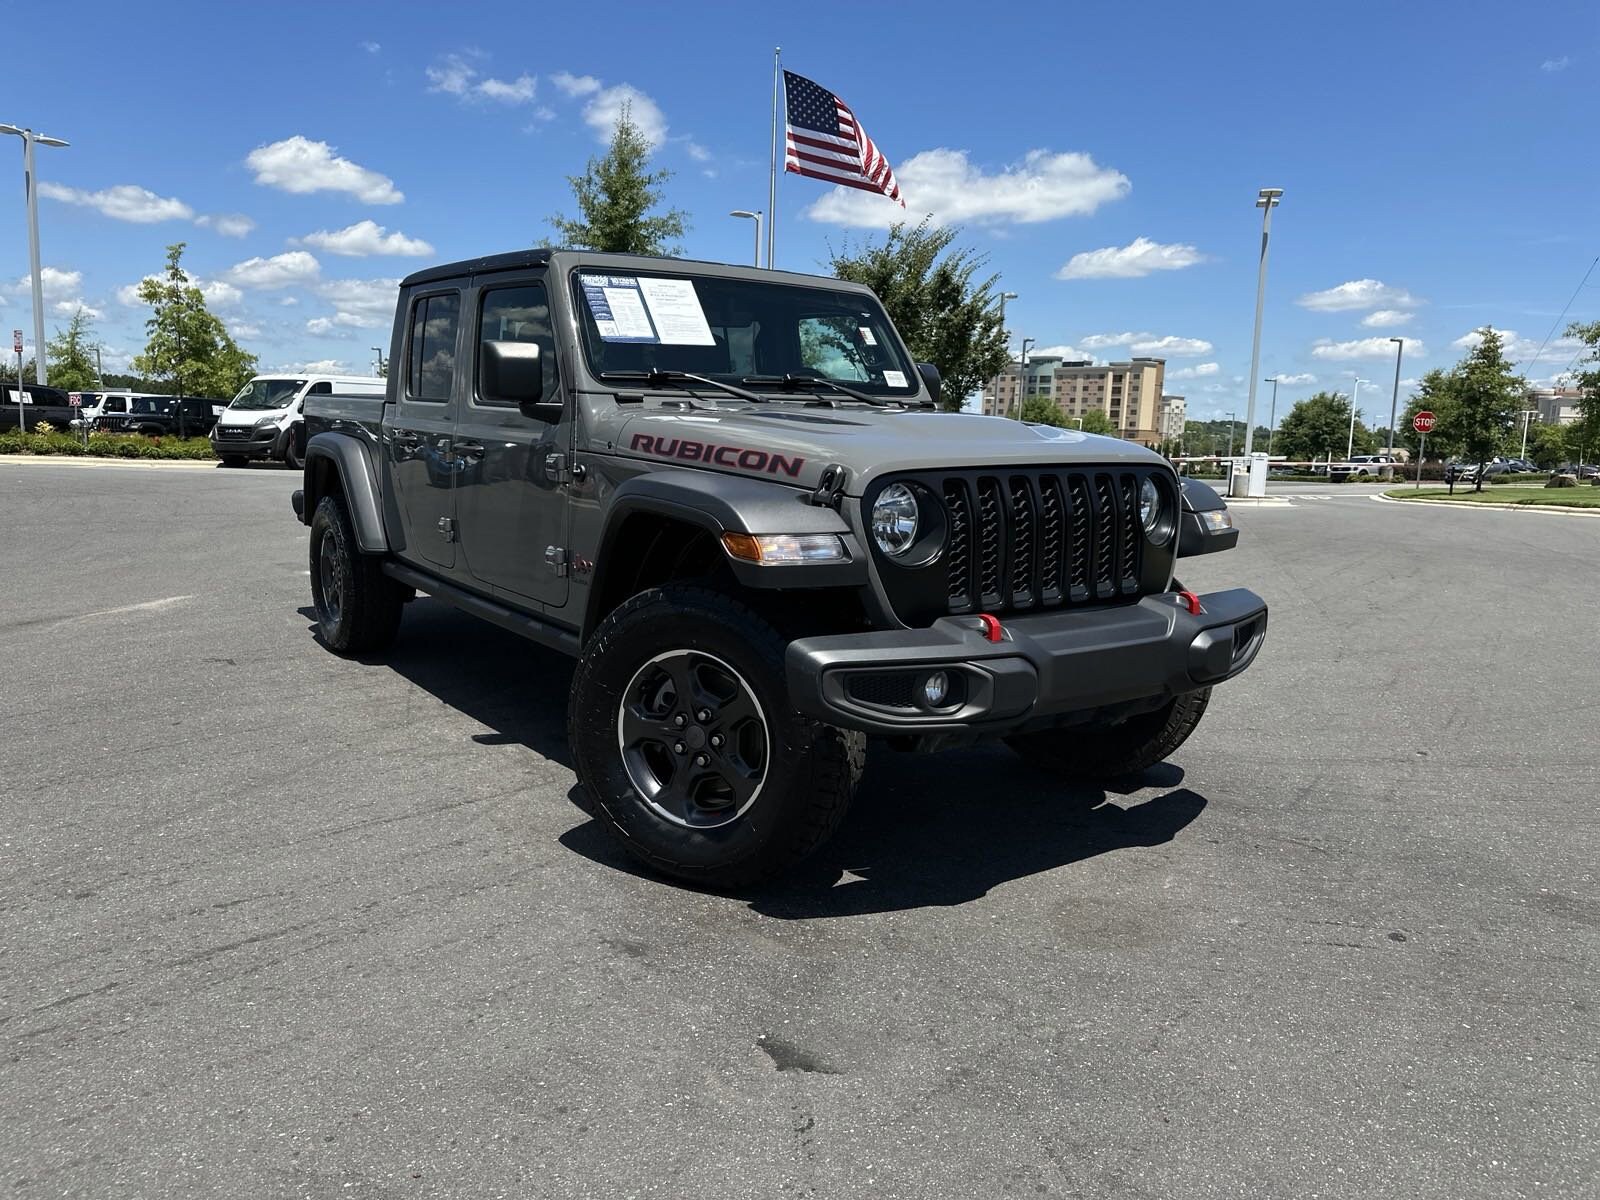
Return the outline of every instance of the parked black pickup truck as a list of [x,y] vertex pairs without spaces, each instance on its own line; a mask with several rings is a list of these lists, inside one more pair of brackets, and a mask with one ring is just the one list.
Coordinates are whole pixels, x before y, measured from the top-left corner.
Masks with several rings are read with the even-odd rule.
[[1046,768],[1093,778],[1137,773],[1169,755],[1195,730],[1215,686],[1247,669],[1264,641],[1267,605],[1244,588],[1194,595],[1173,578],[1177,557],[1231,548],[1238,536],[1225,505],[1205,484],[1181,483],[1161,456],[1123,439],[940,409],[938,370],[915,362],[870,290],[831,278],[658,258],[541,249],[424,269],[401,284],[386,396],[309,396],[304,481],[293,507],[309,528],[310,585],[320,639],[339,654],[372,654],[393,641],[405,604],[418,590],[577,658],[567,725],[576,771],[600,819],[632,854],[661,871],[715,886],[739,886],[791,866],[836,829],[861,775],[868,734],[924,752],[994,738]]
[[149,436],[178,436],[193,437],[206,436],[216,423],[218,411],[226,406],[227,400],[205,398],[152,396],[132,398],[125,413],[104,413],[96,420],[95,429],[102,432],[143,434]]

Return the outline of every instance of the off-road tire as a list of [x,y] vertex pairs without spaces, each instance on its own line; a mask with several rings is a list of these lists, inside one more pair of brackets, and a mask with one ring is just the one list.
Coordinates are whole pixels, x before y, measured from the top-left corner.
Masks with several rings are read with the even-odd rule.
[[[784,661],[787,640],[759,615],[730,595],[707,588],[680,584],[649,589],[624,602],[605,619],[586,646],[575,671],[567,729],[579,779],[592,801],[591,810],[631,855],[659,872],[703,886],[726,889],[745,887],[791,868],[821,845],[841,823],[864,768],[866,737],[818,722],[797,712],[788,697]],[[765,772],[754,799],[726,823],[700,829],[676,822],[652,805],[630,775],[621,732],[623,704],[649,664],[682,652],[728,666],[753,695],[766,737]]]
[[248,458],[243,456],[231,455],[224,455],[219,457],[222,466],[230,468],[240,468],[248,465]]
[[1170,756],[1193,733],[1208,706],[1211,690],[1207,688],[1178,696],[1159,709],[1137,715],[1121,723],[1037,732],[1006,738],[1007,745],[1033,767],[1086,779],[1112,779],[1139,774]]
[[[386,649],[394,641],[408,590],[382,573],[381,558],[360,552],[343,498],[331,495],[319,500],[310,528],[309,555],[311,585],[320,636],[332,651],[349,656]],[[330,556],[325,560],[323,552],[326,545]]]

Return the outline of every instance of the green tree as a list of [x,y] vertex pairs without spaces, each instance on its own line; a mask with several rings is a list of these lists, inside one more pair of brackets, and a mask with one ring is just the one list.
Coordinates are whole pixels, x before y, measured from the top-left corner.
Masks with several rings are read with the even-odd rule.
[[1551,423],[1535,422],[1529,430],[1528,447],[1528,457],[1541,468],[1552,468],[1567,460],[1570,452],[1569,433],[1573,427]]
[[1459,421],[1463,452],[1466,458],[1480,465],[1475,491],[1481,491],[1483,486],[1482,466],[1497,454],[1516,420],[1526,392],[1526,382],[1515,374],[1504,356],[1501,338],[1492,328],[1485,326],[1478,343],[1452,371],[1454,378],[1455,418]]
[[1025,422],[1067,428],[1068,422],[1059,404],[1049,396],[1035,396],[1024,397],[1021,409],[1021,420]]
[[96,344],[91,339],[93,322],[81,305],[73,315],[66,330],[58,328],[55,337],[47,341],[47,374],[51,385],[70,392],[92,390],[97,380],[95,356]]
[[1085,433],[1116,435],[1118,431],[1106,413],[1102,409],[1092,408],[1087,410],[1082,420],[1081,428]]
[[139,298],[151,307],[153,313],[146,321],[148,340],[144,351],[133,359],[132,368],[135,375],[167,381],[173,394],[230,397],[255,373],[257,359],[236,344],[221,321],[207,309],[201,290],[192,283],[180,264],[185,244],[180,242],[167,247],[167,270],[164,277],[147,279],[139,286]]
[[[1456,406],[1456,379],[1453,373],[1435,367],[1422,377],[1417,390],[1408,401],[1401,420],[1397,444],[1406,446],[1414,455],[1424,449],[1444,458],[1460,455],[1463,446],[1461,418]],[[1433,412],[1436,422],[1433,431],[1426,435],[1426,447],[1412,425],[1414,417],[1421,411]]]
[[1579,421],[1566,427],[1568,454],[1573,459],[1591,460],[1600,445],[1600,321],[1572,323],[1566,331],[1568,336],[1579,338],[1588,346],[1588,352],[1575,364],[1577,371],[1576,386],[1582,389],[1578,405],[1581,416]]
[[[1342,456],[1351,440],[1351,408],[1349,398],[1337,393],[1319,392],[1312,396],[1297,402],[1280,423],[1274,442],[1274,454],[1284,454],[1290,460],[1309,460],[1330,455]],[[1354,424],[1353,453],[1372,453],[1375,439],[1359,419]]]
[[568,177],[579,212],[575,220],[557,214],[549,219],[561,244],[571,247],[609,252],[654,255],[679,253],[679,247],[672,243],[686,234],[685,212],[674,209],[658,215],[649,215],[661,200],[661,186],[672,177],[667,169],[651,173],[646,170],[652,144],[632,121],[630,105],[623,105],[606,156],[590,159],[584,175]]
[[830,250],[829,266],[836,277],[872,287],[917,361],[932,362],[942,377],[942,407],[958,412],[966,401],[1011,360],[993,289],[998,276],[975,280],[988,258],[965,247],[951,248],[958,232],[953,229],[931,229],[926,218],[913,228],[902,222],[891,227],[881,245],[866,244],[853,249],[847,242],[836,252]]

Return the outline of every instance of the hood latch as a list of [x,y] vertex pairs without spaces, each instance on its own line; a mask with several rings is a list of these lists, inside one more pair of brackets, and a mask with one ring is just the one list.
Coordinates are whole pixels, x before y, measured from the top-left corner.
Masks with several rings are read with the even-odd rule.
[[830,464],[823,469],[817,487],[805,499],[810,505],[839,509],[845,492],[849,476],[848,469],[839,464]]

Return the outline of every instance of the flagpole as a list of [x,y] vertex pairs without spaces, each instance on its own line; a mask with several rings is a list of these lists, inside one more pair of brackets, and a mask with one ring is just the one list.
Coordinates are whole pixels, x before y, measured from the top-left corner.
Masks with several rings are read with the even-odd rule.
[[775,234],[777,222],[778,127],[778,119],[780,88],[780,61],[781,47],[774,47],[773,98],[771,132],[771,160],[769,178],[769,195],[767,228],[766,267],[771,270],[774,265]]

